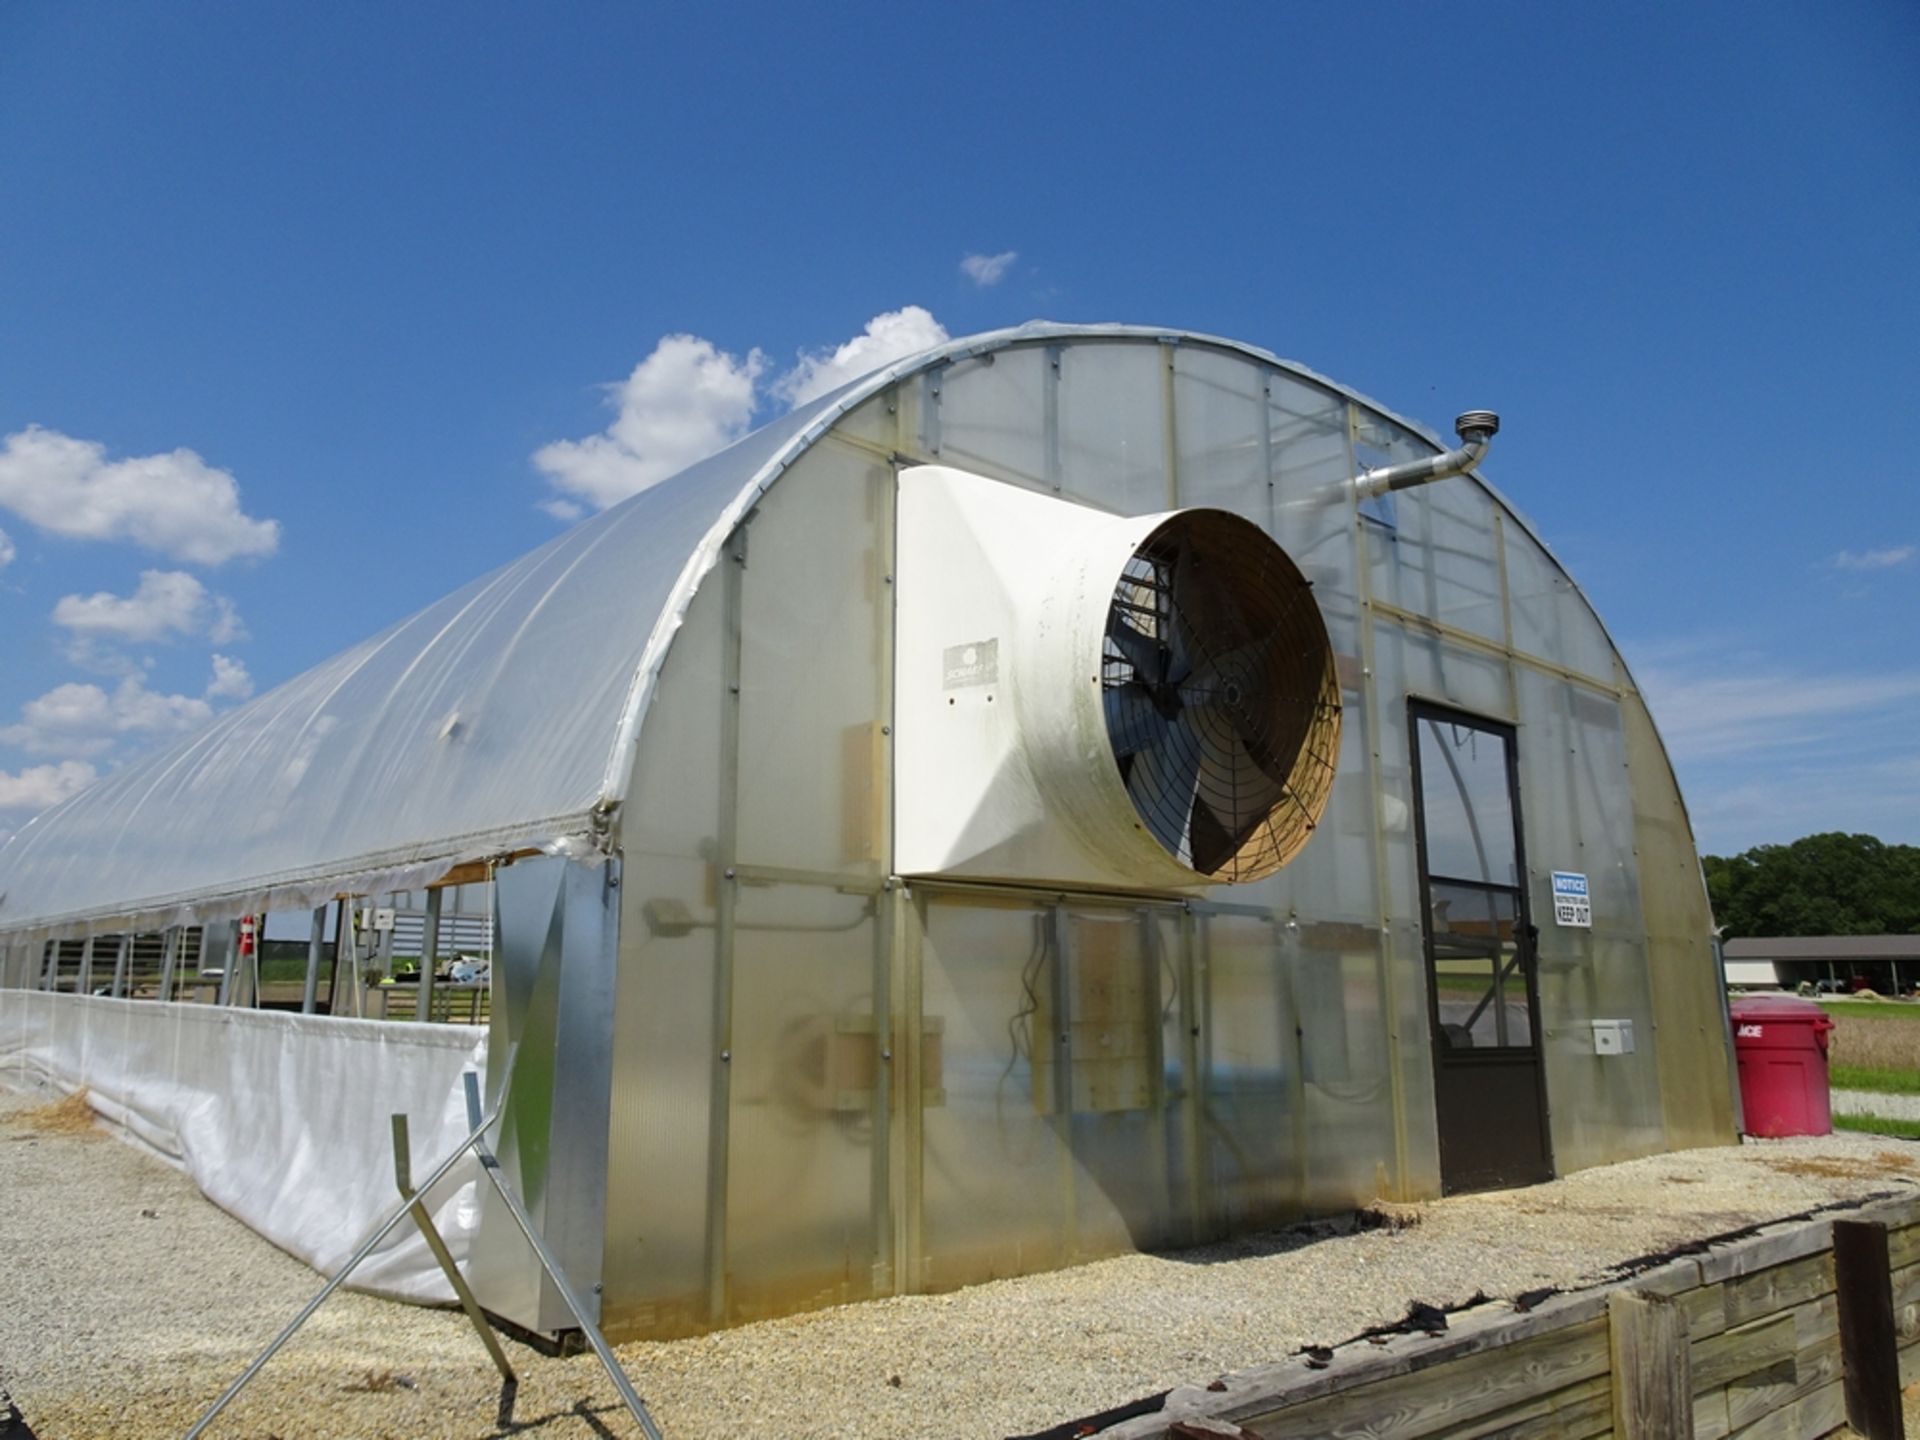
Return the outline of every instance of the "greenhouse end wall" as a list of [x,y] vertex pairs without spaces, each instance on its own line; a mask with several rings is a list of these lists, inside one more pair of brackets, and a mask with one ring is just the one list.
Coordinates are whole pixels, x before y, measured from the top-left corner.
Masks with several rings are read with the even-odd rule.
[[[1206,342],[1063,336],[946,358],[877,392],[801,453],[736,532],[684,617],[645,724],[619,834],[624,862],[606,1181],[603,1324],[614,1334],[670,1336],[878,1294],[942,1289],[1138,1248],[1178,1245],[1386,1198],[1429,1198],[1443,1189],[1408,705],[1425,701],[1513,728],[1527,863],[1524,888],[1540,931],[1537,1009],[1546,1119],[1557,1172],[1733,1137],[1725,1046],[1697,863],[1677,790],[1637,693],[1583,596],[1506,505],[1470,475],[1358,506],[1343,482],[1366,466],[1434,453],[1434,444],[1316,378]],[[1339,661],[1345,732],[1332,798],[1314,840],[1291,866],[1263,882],[1184,895],[1069,895],[1035,883],[968,884],[891,873],[893,505],[899,469],[943,464],[1124,515],[1211,504],[1265,527],[1311,579]],[[1552,925],[1550,871],[1575,869],[1592,880],[1592,929]],[[1629,1055],[1596,1055],[1592,1020],[1631,1020],[1642,1041]]]

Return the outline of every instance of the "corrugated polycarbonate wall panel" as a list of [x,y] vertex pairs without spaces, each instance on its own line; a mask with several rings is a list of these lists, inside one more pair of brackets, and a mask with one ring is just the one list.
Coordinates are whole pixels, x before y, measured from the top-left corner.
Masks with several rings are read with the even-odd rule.
[[[1617,702],[1579,686],[1522,667],[1517,673],[1525,725],[1518,748],[1532,915],[1537,930],[1541,1034],[1555,1161],[1563,1172],[1645,1155],[1661,1148],[1664,1140],[1643,924],[1632,848],[1633,826]],[[1554,870],[1586,874],[1592,897],[1592,929],[1560,924],[1555,919],[1551,880]],[[1592,1028],[1594,1019],[1629,1019],[1635,1027],[1635,1054],[1597,1055]]]
[[623,816],[624,873],[608,1160],[603,1327],[614,1333],[669,1335],[695,1333],[708,1325],[708,1225],[711,1107],[717,1058],[715,1031],[717,847],[720,830],[722,709],[726,686],[723,658],[724,587],[708,584],[697,594],[668,658],[637,756],[635,783]]
[[1724,988],[1710,943],[1711,914],[1687,818],[1665,754],[1640,696],[1632,693],[1623,704],[1623,726],[1633,798],[1639,883],[1645,922],[1653,1015],[1659,1027],[1654,1036],[1669,1147],[1736,1143]]
[[889,852],[885,784],[890,697],[886,692],[891,604],[886,575],[894,477],[892,467],[876,457],[829,441],[814,446],[764,499],[747,531],[746,564],[742,566],[738,858],[740,864],[831,874],[880,875]]
[[731,1033],[727,1245],[728,1324],[865,1298],[874,1293],[876,1265],[881,1261],[876,1191],[883,1207],[885,1116],[880,1113],[879,1054],[883,1039],[875,1011],[875,973],[885,963],[873,894],[844,894],[816,885],[746,885],[740,891],[734,949],[733,1020]]
[[920,887],[915,892],[922,905],[922,1026],[938,1058],[924,1067],[929,1093],[923,1114],[922,1285],[932,1291],[1062,1265],[1072,1256],[1072,1160],[1052,1091],[1051,1041],[1044,1014],[1050,1007],[1058,945],[1050,907],[1041,902],[951,897]]

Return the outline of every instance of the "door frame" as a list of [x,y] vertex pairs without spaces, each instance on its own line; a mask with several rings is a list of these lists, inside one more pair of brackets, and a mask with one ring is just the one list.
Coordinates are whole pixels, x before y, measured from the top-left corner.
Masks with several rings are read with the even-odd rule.
[[[1538,978],[1539,954],[1537,926],[1533,922],[1526,852],[1526,834],[1518,761],[1518,727],[1512,723],[1432,700],[1408,697],[1408,736],[1421,939],[1421,964],[1429,1024],[1429,1051],[1435,1086],[1436,1145],[1440,1152],[1442,1192],[1454,1193],[1448,1186],[1438,1107],[1443,1071],[1437,989],[1435,982],[1431,891],[1434,878],[1428,863],[1424,784],[1420,754],[1420,725],[1423,720],[1460,725],[1498,736],[1504,743],[1509,803],[1513,822],[1516,883],[1510,887],[1487,884],[1484,889],[1509,890],[1515,895],[1518,936],[1526,955],[1525,976],[1535,1088],[1538,1111],[1540,1149],[1549,1179],[1558,1175],[1553,1148],[1546,1077]],[[1496,970],[1496,1003],[1504,1003]],[[1464,1055],[1455,1058],[1462,1066],[1476,1063]],[[1523,1047],[1507,1047],[1507,1056]]]

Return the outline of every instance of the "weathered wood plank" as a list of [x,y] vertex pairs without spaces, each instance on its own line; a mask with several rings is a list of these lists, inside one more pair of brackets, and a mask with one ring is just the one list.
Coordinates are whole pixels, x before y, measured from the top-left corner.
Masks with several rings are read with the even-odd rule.
[[[1224,1390],[1214,1393],[1181,1386],[1169,1399],[1169,1419],[1184,1413],[1205,1413],[1239,1421],[1252,1414],[1297,1405],[1487,1352],[1506,1350],[1540,1336],[1548,1336],[1602,1319],[1606,1305],[1605,1291],[1553,1298],[1530,1313],[1519,1315],[1502,1302],[1452,1316],[1449,1331],[1441,1336],[1399,1335],[1378,1346],[1362,1342],[1339,1348],[1330,1367],[1314,1370],[1299,1356],[1223,1376]],[[1130,1421],[1116,1436],[1129,1437],[1137,1434]],[[1155,1434],[1155,1430],[1142,1425],[1138,1433]]]
[[1891,1278],[1897,1335],[1903,1344],[1920,1339],[1920,1265],[1894,1269]]
[[1771,1412],[1783,1407],[1824,1385],[1841,1380],[1840,1346],[1836,1335],[1829,1340],[1799,1353],[1791,1360],[1734,1381],[1727,1390],[1730,1430],[1734,1434],[1764,1418]]
[[1832,1226],[1846,1415],[1850,1424],[1868,1440],[1905,1440],[1900,1391],[1899,1368],[1886,1227],[1875,1221],[1841,1221]]
[[1614,1430],[1621,1440],[1670,1440],[1691,1426],[1693,1391],[1685,1310],[1672,1298],[1617,1291],[1610,1296],[1609,1312]]
[[1726,1328],[1726,1293],[1724,1283],[1716,1282],[1685,1293],[1677,1297],[1687,1311],[1690,1336],[1697,1341],[1718,1334]]
[[1736,1440],[1814,1440],[1837,1429],[1845,1420],[1843,1385],[1836,1380],[1817,1388],[1805,1395],[1768,1413],[1753,1424],[1735,1433]]
[[1424,1440],[1581,1440],[1610,1431],[1612,1414],[1610,1378],[1602,1374],[1555,1392],[1534,1397],[1518,1406],[1460,1424],[1428,1432]]
[[1723,1388],[1739,1378],[1792,1359],[1800,1347],[1794,1312],[1781,1312],[1735,1328],[1694,1345],[1691,1354],[1693,1393]]
[[1732,1326],[1813,1300],[1834,1290],[1832,1252],[1824,1250],[1817,1254],[1730,1280],[1726,1287],[1726,1324]]
[[1726,1390],[1718,1389],[1702,1394],[1697,1394],[1694,1401],[1692,1434],[1695,1440],[1720,1440],[1729,1433],[1730,1427]]
[[1312,1401],[1228,1416],[1268,1440],[1304,1440],[1324,1436],[1345,1440],[1409,1440],[1447,1424],[1462,1423],[1605,1373],[1608,1367],[1607,1321],[1596,1319],[1514,1345],[1470,1355],[1443,1366],[1429,1367],[1386,1384],[1365,1386]]
[[1902,1228],[1889,1227],[1889,1254],[1891,1268],[1900,1269],[1920,1263],[1920,1224],[1909,1224]]
[[1830,1246],[1827,1227],[1819,1222],[1797,1222],[1788,1227],[1716,1248],[1699,1258],[1702,1280],[1706,1283],[1748,1276],[1823,1252]]
[[1920,1381],[1920,1343],[1904,1346],[1899,1352],[1900,1378],[1903,1387]]

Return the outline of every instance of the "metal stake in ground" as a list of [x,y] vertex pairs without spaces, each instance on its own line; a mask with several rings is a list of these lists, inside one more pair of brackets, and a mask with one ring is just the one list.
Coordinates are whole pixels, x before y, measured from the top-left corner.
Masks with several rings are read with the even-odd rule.
[[517,1390],[517,1377],[470,1288],[461,1273],[425,1206],[411,1186],[409,1129],[407,1116],[403,1112],[391,1115],[396,1185],[402,1197],[409,1202],[409,1212],[501,1375],[503,1381],[496,1423],[503,1428],[510,1424]]

